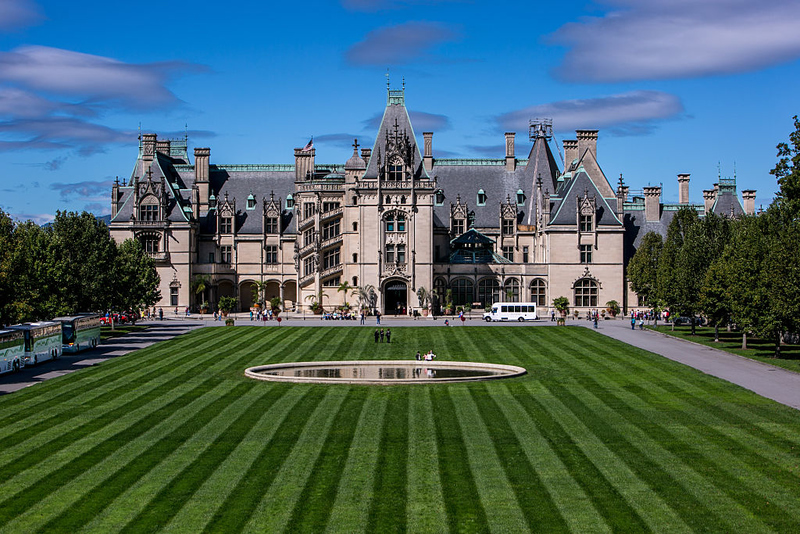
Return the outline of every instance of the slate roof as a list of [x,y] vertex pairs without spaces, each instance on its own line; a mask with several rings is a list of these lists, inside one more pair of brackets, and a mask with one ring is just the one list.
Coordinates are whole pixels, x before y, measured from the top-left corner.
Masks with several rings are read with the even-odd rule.
[[[610,199],[603,198],[595,184],[586,172],[579,168],[573,175],[560,186],[558,196],[551,211],[551,225],[577,225],[578,197],[583,198],[588,191],[588,197],[594,197],[596,204],[596,227],[620,226],[621,222],[615,215]],[[616,199],[612,199],[615,205]]]
[[412,125],[402,98],[388,102],[383,116],[369,160],[369,163],[363,177],[368,178],[378,178],[378,160],[385,161],[386,153],[386,141],[387,133],[394,132],[396,126],[398,132],[406,134],[413,145],[414,161],[414,178],[421,178],[429,177],[423,165],[423,161],[417,144]]

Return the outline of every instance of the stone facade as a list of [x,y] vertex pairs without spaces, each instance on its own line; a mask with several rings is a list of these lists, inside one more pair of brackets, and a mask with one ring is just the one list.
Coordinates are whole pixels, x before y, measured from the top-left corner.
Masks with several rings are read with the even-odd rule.
[[[318,164],[312,144],[294,150],[295,164],[235,165],[211,164],[210,148],[194,148],[194,165],[189,160],[186,140],[158,140],[155,134],[143,134],[131,178],[113,184],[111,232],[114,239],[138,238],[156,262],[161,279],[162,308],[196,307],[207,301],[212,309],[221,296],[236,296],[242,310],[249,310],[256,299],[254,282],[262,283],[265,298],[280,297],[286,308],[311,314],[310,305],[321,296],[324,308],[358,302],[357,288],[375,294],[370,305],[385,314],[422,310],[416,291],[423,287],[434,296],[431,309],[438,312],[449,300],[456,306],[482,307],[497,301],[534,301],[546,315],[554,298],[565,295],[578,312],[605,307],[606,301],[615,300],[624,306],[638,304],[625,279],[625,266],[645,231],[664,232],[676,207],[660,203],[661,187],[647,187],[639,197],[621,182],[614,191],[597,161],[597,130],[577,130],[576,139],[564,141],[565,162],[560,171],[552,151],[552,123],[533,120],[528,134],[532,145],[526,160],[515,156],[516,133],[505,133],[506,155],[497,159],[445,159],[433,157],[433,133],[425,131],[422,154],[405,106],[405,90],[389,90],[385,112],[373,148],[360,148],[355,141],[352,157],[344,164]],[[735,193],[735,182],[721,180],[713,191],[705,191],[706,205],[694,207],[701,212],[712,210],[736,216],[743,212]],[[681,205],[688,204],[689,174],[679,174]],[[746,191],[745,206],[752,212],[755,192]],[[196,292],[198,279],[206,280],[206,291]],[[346,281],[352,289],[346,293],[337,289]]]

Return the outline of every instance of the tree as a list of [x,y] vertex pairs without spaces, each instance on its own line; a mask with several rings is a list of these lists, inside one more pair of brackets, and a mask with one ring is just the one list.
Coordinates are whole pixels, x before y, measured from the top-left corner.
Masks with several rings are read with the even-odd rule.
[[230,296],[224,296],[219,299],[218,307],[223,314],[226,315],[237,306],[237,298]]
[[662,235],[654,232],[648,232],[643,238],[636,252],[630,261],[627,268],[628,278],[631,284],[631,288],[638,294],[649,307],[655,305],[657,300],[657,281],[659,260],[663,247]]
[[341,292],[344,293],[344,299],[343,306],[349,307],[349,304],[347,302],[347,298],[348,294],[357,295],[357,291],[350,285],[348,281],[343,281],[345,282],[340,283],[337,289],[337,293]]
[[[196,274],[191,284],[192,291],[197,295],[201,295],[200,301],[201,305],[207,302],[205,291],[209,288],[210,284],[210,276],[203,274]],[[259,284],[257,282],[253,284]]]
[[793,118],[795,130],[789,135],[789,143],[781,142],[777,146],[779,160],[774,168],[769,172],[777,178],[780,190],[776,196],[776,201],[781,208],[789,211],[793,219],[800,213],[800,121],[796,114]]
[[420,307],[424,310],[428,310],[427,309],[430,302],[430,294],[424,286],[420,286],[417,290],[417,295]]
[[[266,290],[268,286],[268,282],[264,281],[256,281],[252,283],[252,289],[256,296],[256,304],[262,305],[265,304],[265,296]],[[278,298],[279,302],[280,300],[279,296]]]
[[366,284],[357,288],[360,305],[363,308],[365,305],[371,309],[374,308],[375,304],[376,294],[374,286],[370,284]]
[[48,296],[47,307],[51,315],[67,315],[88,311],[108,310],[112,306],[113,292],[108,289],[115,287],[114,278],[114,267],[117,250],[116,244],[110,236],[106,225],[90,213],[62,212],[58,211],[53,222],[48,228],[47,277],[54,282]]
[[728,265],[720,256],[708,269],[700,291],[699,303],[710,324],[714,326],[714,341],[719,342],[719,326],[726,324],[730,319],[732,310],[729,292],[730,276]]
[[134,239],[127,239],[118,247],[117,260],[114,265],[116,292],[112,307],[121,310],[138,310],[152,306],[161,299],[161,294],[158,288],[160,281],[153,259],[147,255],[139,241]]
[[11,324],[10,313],[8,305],[14,292],[13,285],[13,277],[11,273],[11,262],[14,245],[13,244],[13,235],[15,227],[14,221],[0,208],[0,325]]
[[41,227],[30,221],[16,225],[11,243],[8,267],[13,290],[9,295],[6,306],[10,322],[17,323],[46,319],[53,316],[48,307],[48,302],[52,293],[58,289],[52,278],[48,274],[47,263],[48,236]]

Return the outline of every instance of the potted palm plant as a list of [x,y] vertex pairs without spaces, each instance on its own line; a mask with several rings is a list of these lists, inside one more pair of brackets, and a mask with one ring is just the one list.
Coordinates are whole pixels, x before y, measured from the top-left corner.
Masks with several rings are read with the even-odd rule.
[[269,301],[273,315],[277,317],[280,314],[281,310],[282,301],[280,297],[276,296]]
[[321,289],[318,293],[309,295],[306,298],[306,300],[311,300],[310,308],[314,314],[318,315],[322,314],[323,310],[323,299],[327,297],[327,296]]
[[560,315],[557,320],[557,325],[564,325],[566,317],[569,312],[569,301],[566,297],[562,296],[553,300],[553,307],[558,311]]
[[418,298],[420,307],[421,307],[423,316],[428,316],[428,307],[430,303],[430,295],[426,288],[422,286],[420,286],[417,291]]
[[224,296],[219,299],[218,306],[223,317],[227,317],[230,312],[236,307],[237,301],[235,297],[228,296]]

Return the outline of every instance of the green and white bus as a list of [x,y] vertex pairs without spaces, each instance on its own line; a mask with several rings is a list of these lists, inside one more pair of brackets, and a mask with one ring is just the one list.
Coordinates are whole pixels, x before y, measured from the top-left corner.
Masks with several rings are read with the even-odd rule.
[[22,361],[24,357],[24,337],[22,332],[17,330],[4,329],[0,331],[0,373],[17,372],[22,366]]
[[27,323],[9,326],[9,329],[22,331],[24,338],[24,342],[25,352],[23,360],[23,366],[34,365],[43,361],[57,359],[62,353],[62,326],[60,322],[54,321]]
[[75,316],[58,317],[51,320],[60,322],[62,327],[62,347],[64,352],[75,352],[96,347],[100,342],[101,324],[100,315],[94,314],[83,314]]

